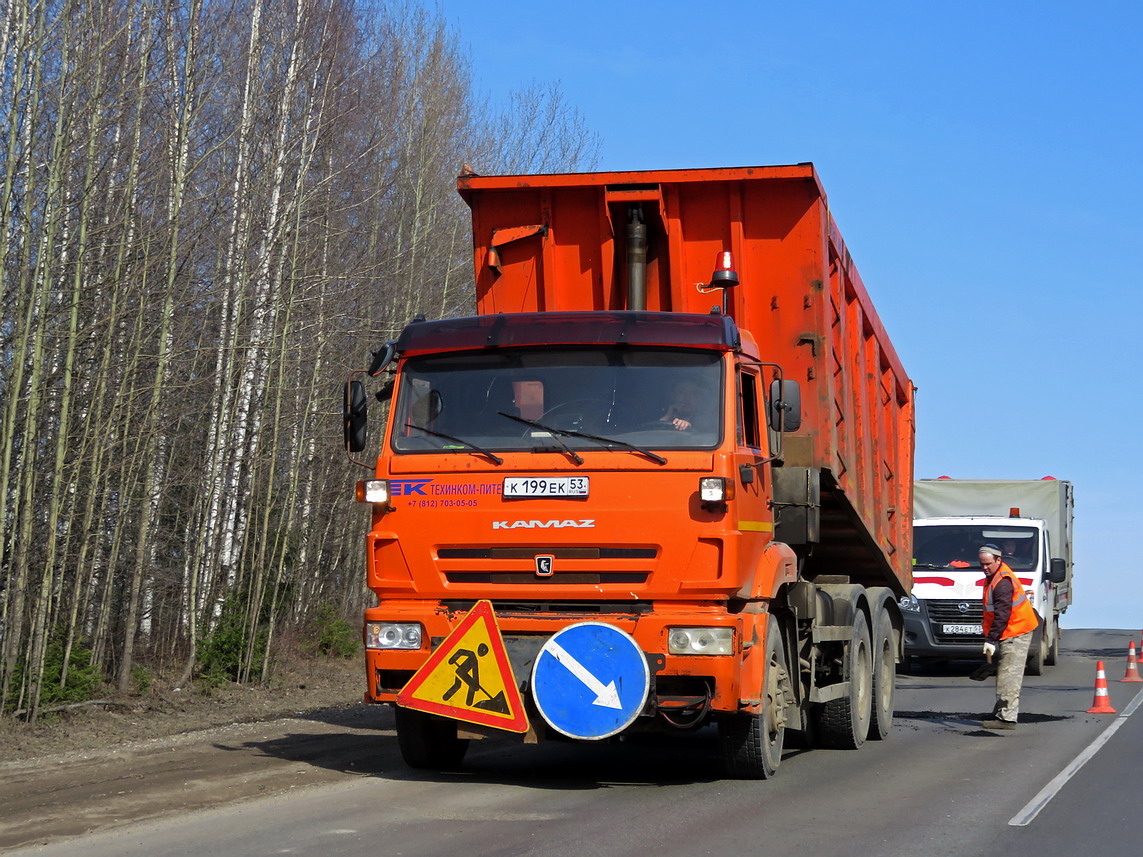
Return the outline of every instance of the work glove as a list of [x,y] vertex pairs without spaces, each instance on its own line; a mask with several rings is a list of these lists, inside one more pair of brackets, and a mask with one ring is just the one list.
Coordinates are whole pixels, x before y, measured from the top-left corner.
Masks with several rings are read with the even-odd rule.
[[991,657],[995,655],[996,649],[996,645],[991,642],[985,642],[983,645],[983,654],[987,657]]

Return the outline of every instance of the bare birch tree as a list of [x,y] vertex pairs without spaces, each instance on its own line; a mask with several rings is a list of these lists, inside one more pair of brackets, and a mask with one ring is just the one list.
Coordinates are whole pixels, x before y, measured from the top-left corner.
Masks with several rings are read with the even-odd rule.
[[502,103],[478,96],[459,37],[433,12],[414,2],[344,0],[4,0],[0,16],[0,713],[32,718],[45,706],[90,695],[101,680],[129,693],[140,670],[168,673],[180,685],[201,674],[218,680],[263,681],[272,675],[274,652],[328,610],[355,621],[364,600],[360,550],[366,519],[348,495],[352,469],[341,454],[333,390],[345,372],[419,311],[438,316],[469,312],[472,292],[466,208],[455,193],[455,177],[466,160],[483,172],[573,169],[592,165],[599,144],[556,85],[529,84]]

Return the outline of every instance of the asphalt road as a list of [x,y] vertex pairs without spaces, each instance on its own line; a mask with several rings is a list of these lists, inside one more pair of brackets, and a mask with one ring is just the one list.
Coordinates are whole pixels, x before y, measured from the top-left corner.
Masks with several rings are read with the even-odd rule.
[[[1143,748],[1143,716],[1089,715],[1096,658],[1107,661],[1112,704],[1123,713],[1142,685],[1121,684],[1129,631],[1068,631],[1061,665],[1025,682],[1020,729],[1002,736],[981,730],[976,720],[993,705],[992,686],[967,680],[971,665],[951,665],[900,677],[896,722],[890,738],[855,751],[787,751],[777,778],[764,783],[720,780],[713,734],[707,730],[683,739],[642,739],[611,745],[551,744],[530,748],[502,741],[474,743],[462,774],[432,776],[412,775],[399,762],[389,713],[366,709],[367,723],[290,720],[233,733],[220,740],[117,759],[69,764],[63,772],[0,771],[0,843],[49,842],[10,854],[171,857],[208,854],[420,857],[506,855],[789,855],[909,855],[982,857],[1136,855]],[[1114,723],[1117,730],[1026,827],[1009,825],[1030,800]],[[111,828],[77,838],[49,840],[95,828]]]

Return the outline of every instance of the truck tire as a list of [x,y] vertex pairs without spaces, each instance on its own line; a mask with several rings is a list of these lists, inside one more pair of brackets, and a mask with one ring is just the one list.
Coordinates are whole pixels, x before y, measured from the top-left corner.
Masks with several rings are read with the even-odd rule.
[[868,735],[870,740],[884,740],[888,735],[892,726],[894,706],[896,667],[896,636],[888,609],[882,609],[875,619],[875,629],[872,640],[872,689],[871,720]]
[[766,666],[762,689],[763,709],[760,715],[741,713],[729,715],[719,720],[718,726],[719,742],[727,776],[739,779],[769,779],[774,775],[781,762],[791,695],[791,691],[783,638],[777,622],[771,616],[766,637]]
[[1043,624],[1034,632],[1025,669],[1025,675],[1036,676],[1043,676],[1047,654],[1047,642],[1043,630]]
[[424,713],[398,706],[395,712],[396,728],[399,748],[404,761],[410,768],[437,771],[454,770],[460,766],[466,753],[469,741],[457,737],[457,722],[432,717]]
[[1045,664],[1049,666],[1055,666],[1059,663],[1060,647],[1060,630],[1058,620],[1053,620],[1053,631],[1052,640],[1048,647],[1045,659]]
[[873,669],[869,623],[865,615],[860,609],[855,612],[853,623],[853,636],[846,653],[846,666],[845,677],[849,682],[849,692],[842,697],[825,702],[822,706],[819,717],[819,733],[821,746],[839,749],[856,749],[862,746],[870,730],[872,715],[872,677]]

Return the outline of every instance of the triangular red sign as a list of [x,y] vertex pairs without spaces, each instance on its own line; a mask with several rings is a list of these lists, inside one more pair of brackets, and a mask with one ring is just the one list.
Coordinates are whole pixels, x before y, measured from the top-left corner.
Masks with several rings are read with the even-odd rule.
[[477,603],[397,695],[396,703],[404,707],[463,721],[519,733],[527,732],[529,726],[523,703],[490,602],[486,600]]

